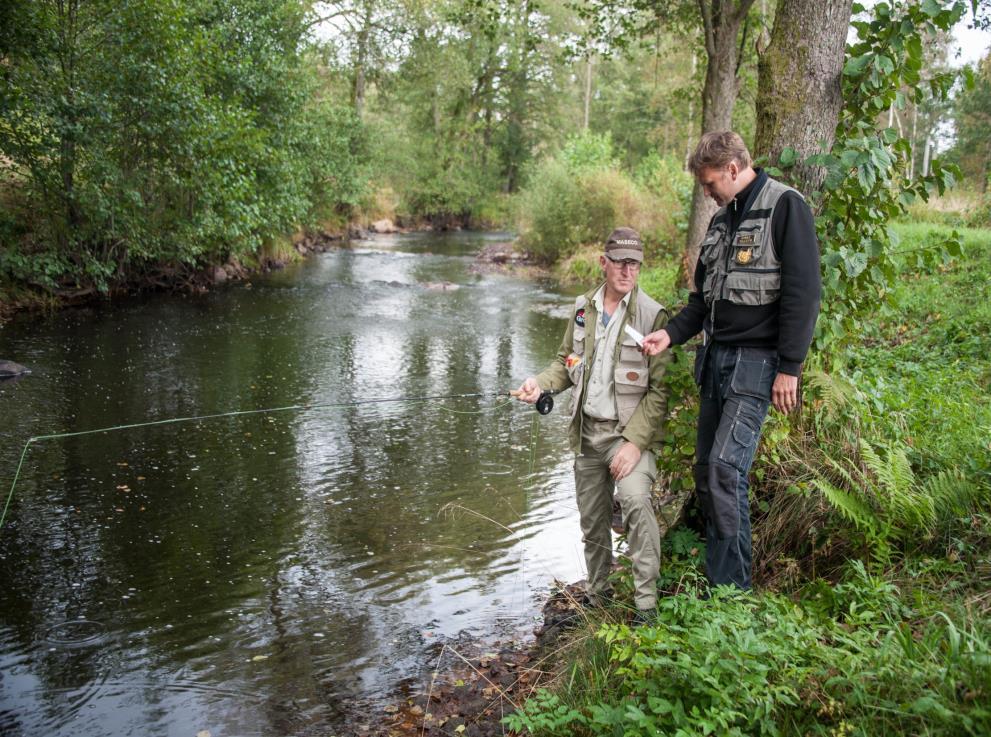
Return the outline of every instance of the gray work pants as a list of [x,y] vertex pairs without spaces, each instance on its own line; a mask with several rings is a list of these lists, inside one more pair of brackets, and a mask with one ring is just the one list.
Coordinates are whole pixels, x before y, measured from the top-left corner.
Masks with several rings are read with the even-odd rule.
[[694,473],[698,498],[706,520],[706,567],[708,580],[714,585],[730,584],[744,590],[751,588],[751,530],[748,494],[748,476],[768,410],[773,382],[777,374],[778,357],[775,350],[735,347],[711,343],[696,357],[696,374],[701,396]]
[[633,471],[619,482],[615,482],[609,471],[609,466],[615,454],[626,441],[617,433],[615,422],[594,420],[586,416],[583,420],[582,453],[575,458],[576,493],[588,576],[588,593],[595,598],[610,593],[609,575],[612,561],[611,517],[614,491],[620,504],[632,563],[636,606],[641,609],[653,609],[656,603],[656,581],[659,569],[660,555],[659,529],[651,504],[651,488],[656,475],[655,456],[649,451],[644,451]]

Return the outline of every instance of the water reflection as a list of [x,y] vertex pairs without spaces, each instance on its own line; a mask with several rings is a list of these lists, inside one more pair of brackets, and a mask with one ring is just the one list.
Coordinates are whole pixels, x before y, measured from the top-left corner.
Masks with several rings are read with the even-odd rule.
[[[213,735],[300,733],[332,724],[343,700],[380,693],[426,666],[431,643],[460,632],[490,633],[496,623],[517,631],[531,627],[538,594],[556,577],[570,580],[581,574],[580,550],[562,413],[543,417],[500,398],[357,406],[229,418],[48,441],[32,446],[0,543],[0,734],[187,735],[209,728]],[[325,254],[279,273],[195,298],[159,297],[125,305],[67,311],[48,318],[21,318],[0,329],[0,355],[30,366],[35,374],[14,385],[0,385],[0,407],[7,441],[0,450],[1,477],[10,478],[27,436],[160,418],[299,404],[346,403],[372,398],[500,391],[512,387],[555,353],[562,323],[554,308],[563,296],[508,277],[472,275],[469,266],[479,237],[412,236],[383,239],[354,250]]]

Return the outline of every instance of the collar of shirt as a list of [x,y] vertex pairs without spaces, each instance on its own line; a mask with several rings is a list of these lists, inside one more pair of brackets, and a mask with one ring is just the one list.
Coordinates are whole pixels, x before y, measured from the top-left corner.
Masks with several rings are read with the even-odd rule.
[[617,307],[612,314],[607,318],[604,304],[605,292],[605,285],[603,284],[592,297],[592,301],[599,316],[600,323],[606,327],[616,313],[620,312],[619,305],[625,310],[628,305],[632,291],[627,293],[619,302]]

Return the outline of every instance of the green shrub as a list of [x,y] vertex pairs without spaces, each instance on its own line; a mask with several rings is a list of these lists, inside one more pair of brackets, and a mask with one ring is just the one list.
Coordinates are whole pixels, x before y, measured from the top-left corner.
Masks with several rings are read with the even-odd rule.
[[672,242],[676,232],[673,213],[679,212],[677,204],[664,201],[659,195],[638,184],[628,175],[614,167],[596,166],[602,153],[597,148],[594,154],[564,152],[541,161],[533,168],[526,186],[517,197],[517,225],[522,246],[542,262],[552,263],[575,253],[581,245],[600,244],[612,229],[621,225],[632,227],[641,233],[648,256],[660,252],[660,245]]
[[892,734],[977,735],[991,730],[991,628],[981,619],[969,625],[962,612],[937,612],[922,619],[895,587],[854,561],[837,587],[820,582],[796,602],[779,595],[754,596],[717,588],[708,600],[682,595],[661,599],[655,623],[633,629],[623,624],[603,624],[596,637],[608,646],[605,652],[594,649],[585,669],[609,680],[594,687],[577,677],[541,694],[505,721],[510,727],[537,735],[782,735],[859,735]]
[[570,171],[577,173],[588,173],[617,167],[617,159],[614,150],[610,132],[599,134],[586,131],[568,137],[561,151],[561,157]]

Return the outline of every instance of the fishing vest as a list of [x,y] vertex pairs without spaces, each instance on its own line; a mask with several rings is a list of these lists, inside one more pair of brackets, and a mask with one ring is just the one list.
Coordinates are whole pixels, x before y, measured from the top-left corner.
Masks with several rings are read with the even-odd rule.
[[739,305],[754,306],[771,304],[779,299],[781,280],[781,263],[775,252],[771,225],[774,208],[784,193],[798,191],[772,179],[768,179],[757,194],[735,233],[730,235],[727,207],[722,207],[717,213],[701,245],[700,257],[705,266],[705,278],[702,290],[706,304],[711,308],[716,300],[726,300]]
[[[637,293],[623,316],[614,353],[614,383],[619,430],[626,426],[643,396],[647,393],[649,382],[648,357],[642,353],[633,338],[626,334],[623,328],[628,324],[643,335],[650,333],[658,314],[664,307],[638,289]],[[570,415],[573,420],[580,410],[584,397],[588,377],[584,366],[593,359],[585,351],[587,330],[594,349],[594,331],[598,324],[598,315],[585,309],[589,302],[587,294],[576,298],[573,318],[575,322],[573,334],[572,353],[578,359],[572,363],[569,356],[568,374],[574,386],[571,398]],[[587,327],[585,317],[587,313],[595,318],[590,331]]]

